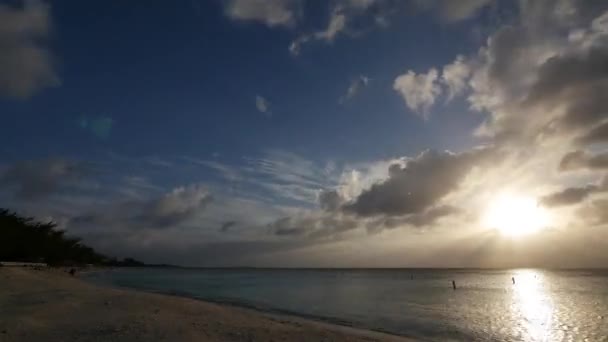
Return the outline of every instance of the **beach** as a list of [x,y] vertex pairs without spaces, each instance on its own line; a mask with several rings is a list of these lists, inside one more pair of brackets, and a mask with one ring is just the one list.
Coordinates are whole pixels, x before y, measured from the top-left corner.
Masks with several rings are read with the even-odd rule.
[[288,316],[278,315],[180,297],[129,290],[97,286],[57,270],[38,270],[16,267],[0,267],[0,342],[67,341],[412,341],[397,336],[356,329]]

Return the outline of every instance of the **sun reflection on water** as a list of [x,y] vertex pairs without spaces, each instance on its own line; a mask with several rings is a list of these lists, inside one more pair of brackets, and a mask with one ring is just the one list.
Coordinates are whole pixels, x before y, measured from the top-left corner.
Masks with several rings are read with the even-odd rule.
[[515,327],[513,327],[522,338],[527,341],[550,341],[552,316],[553,316],[553,304],[550,296],[545,288],[544,277],[542,272],[531,270],[517,270],[514,276],[515,284],[513,284],[513,291],[511,308],[515,316],[518,320]]

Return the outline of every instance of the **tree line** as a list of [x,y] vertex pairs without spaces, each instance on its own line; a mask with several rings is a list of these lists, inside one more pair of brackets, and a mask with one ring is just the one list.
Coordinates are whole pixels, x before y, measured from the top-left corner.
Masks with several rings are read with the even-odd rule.
[[40,222],[30,217],[24,217],[7,209],[0,209],[0,261],[43,262],[53,266],[68,265],[80,265],[89,264],[111,266],[143,266],[143,263],[128,257],[122,261],[108,257],[97,252],[92,248],[84,244],[79,238],[67,236],[63,230],[57,229],[57,224],[53,222]]

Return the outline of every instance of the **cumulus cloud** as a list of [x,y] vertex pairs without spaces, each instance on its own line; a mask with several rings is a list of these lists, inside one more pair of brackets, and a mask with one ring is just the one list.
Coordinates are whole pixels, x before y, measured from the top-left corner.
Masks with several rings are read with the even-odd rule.
[[9,166],[0,176],[0,185],[10,188],[15,190],[16,197],[29,200],[39,199],[50,195],[56,192],[87,175],[90,171],[89,167],[82,163],[58,158],[53,159],[21,161]]
[[399,76],[394,80],[393,89],[399,93],[403,98],[407,106],[413,111],[420,115],[423,119],[428,119],[429,115],[429,109],[435,102],[436,97],[441,94],[441,89],[437,81],[438,73],[436,69],[432,68],[426,73],[417,74],[411,70],[406,73]]
[[362,193],[352,202],[343,206],[344,210],[364,217],[378,215],[399,216],[409,214],[419,213],[435,205],[446,195],[458,188],[461,182],[471,169],[483,163],[495,153],[492,149],[481,149],[458,154],[446,152],[425,151],[415,158],[408,160],[404,166],[397,164],[391,165],[389,169],[389,178],[383,182],[375,184],[370,188]]
[[586,169],[597,170],[608,169],[608,152],[606,152],[594,155],[590,155],[584,151],[578,150],[569,153],[564,156],[561,161],[559,165],[559,171],[569,171],[579,169]]
[[608,109],[603,97],[608,89],[608,72],[605,61],[608,56],[608,25],[604,24],[606,14],[600,14],[608,7],[606,3],[566,1],[559,2],[540,1],[521,3],[521,14],[520,25],[504,27],[488,39],[488,44],[480,49],[470,85],[473,91],[469,98],[473,108],[490,113],[490,117],[478,131],[480,134],[512,141],[548,140],[553,139],[567,140],[573,135],[584,134],[605,120]]
[[44,44],[51,30],[51,24],[49,6],[39,1],[24,1],[23,8],[16,8],[0,4],[0,51],[0,94],[17,98],[26,98],[44,88],[57,85],[59,80],[53,68],[51,54],[48,47]]
[[255,21],[260,22],[270,27],[281,26],[293,26],[297,20],[299,9],[301,5],[301,0],[227,0],[225,3],[225,12],[228,17],[234,20],[251,21]]
[[470,66],[466,62],[463,56],[458,56],[454,61],[454,62],[445,66],[444,67],[442,72],[441,81],[448,89],[447,91],[448,95],[448,101],[452,99],[456,96],[462,95],[466,89],[468,85],[467,80],[470,75],[471,71]]
[[262,96],[258,95],[256,95],[255,100],[256,109],[261,113],[265,114],[266,115],[271,117],[272,113],[270,109],[271,104],[270,103],[267,99]]
[[367,87],[370,80],[367,76],[362,75],[352,80],[345,94],[339,98],[339,104],[344,104],[353,98],[361,91],[366,87]]

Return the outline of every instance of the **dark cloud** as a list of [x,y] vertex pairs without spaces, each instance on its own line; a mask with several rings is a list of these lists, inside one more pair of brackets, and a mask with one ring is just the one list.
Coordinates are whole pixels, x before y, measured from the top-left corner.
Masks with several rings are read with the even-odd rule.
[[75,217],[70,222],[71,226],[98,226],[115,227],[127,229],[162,229],[174,227],[196,217],[196,215],[201,213],[213,199],[207,189],[197,184],[183,187],[179,187],[157,198],[147,200],[123,202],[115,206],[102,209],[106,210]]
[[18,162],[8,167],[0,176],[0,185],[6,187],[14,189],[16,197],[30,200],[42,198],[62,189],[62,187],[80,179],[91,172],[91,167],[81,162],[70,161],[63,159],[47,159],[45,160],[35,160]]
[[224,233],[229,231],[232,227],[233,227],[238,223],[235,221],[227,221],[223,223],[222,223],[220,227],[219,231]]
[[0,55],[0,95],[21,98],[25,98],[45,87],[57,85],[59,81],[53,70],[50,53],[43,43],[49,34],[50,28],[49,7],[40,1],[24,1],[22,8],[16,8],[0,4]]
[[559,121],[559,128],[568,131],[591,127],[608,117],[608,104],[605,99],[605,95],[608,91],[608,45],[591,49],[580,53],[574,53],[570,55],[559,55],[549,59],[540,69],[538,75],[538,80],[530,91],[529,102],[534,103],[542,103],[543,107],[550,110],[554,108],[563,108],[566,113]]
[[443,217],[461,213],[463,211],[456,207],[447,205],[444,205],[432,208],[431,208],[422,213],[411,215],[403,219],[403,223],[417,227],[422,227],[431,225],[437,222],[441,218]]
[[561,161],[559,165],[559,171],[569,171],[579,169],[586,169],[597,170],[608,169],[608,153],[602,153],[594,155],[590,155],[584,151],[578,150],[569,153],[564,156]]
[[582,208],[577,212],[580,219],[590,225],[595,226],[601,225],[608,224],[608,199],[598,199],[593,201],[592,201],[587,205]]
[[133,219],[144,223],[149,227],[164,228],[176,225],[193,217],[207,206],[213,200],[207,189],[199,185],[192,185],[185,187],[179,187],[157,199],[147,203],[143,207],[142,213]]
[[385,229],[394,229],[408,226],[418,228],[425,227],[429,227],[433,225],[442,218],[448,216],[461,214],[463,209],[448,205],[442,205],[430,208],[420,213],[412,214],[399,217],[391,216],[385,217],[375,220],[370,221],[365,225],[369,233],[377,233]]
[[379,215],[398,216],[420,213],[433,206],[442,198],[457,188],[462,180],[472,168],[484,162],[496,152],[492,149],[481,149],[458,154],[446,152],[425,151],[417,157],[406,162],[405,167],[395,163],[389,167],[389,178],[383,182],[375,184],[369,189],[363,192],[352,202],[342,207],[344,211],[366,217]]
[[598,143],[608,142],[608,122],[604,122],[604,123],[597,125],[576,140],[581,144],[586,145]]
[[335,190],[324,190],[320,192],[318,200],[319,200],[319,204],[322,209],[326,211],[337,211],[344,202],[344,198]]
[[300,237],[304,237],[312,239],[317,239],[329,237],[334,237],[344,232],[360,227],[360,223],[355,218],[344,215],[330,214],[321,214],[323,215],[309,214],[311,215],[300,217],[285,217],[272,222],[269,226],[272,233],[279,236]]
[[494,137],[499,141],[521,145],[550,138],[567,139],[593,128],[608,116],[608,105],[604,98],[608,88],[608,33],[607,14],[602,12],[608,8],[608,2],[582,1],[539,1],[520,1],[520,19],[511,26],[504,27],[488,38],[488,45],[480,49],[470,84],[473,91],[469,100],[475,109],[488,111],[491,115],[477,133]]
[[592,194],[599,191],[600,187],[593,185],[588,185],[583,187],[576,187],[568,188],[558,192],[542,197],[540,202],[544,205],[549,207],[553,207],[570,205],[577,204],[583,201],[587,198]]

